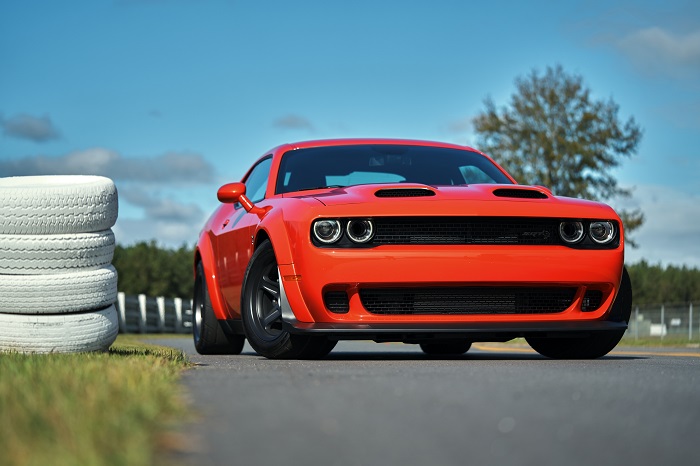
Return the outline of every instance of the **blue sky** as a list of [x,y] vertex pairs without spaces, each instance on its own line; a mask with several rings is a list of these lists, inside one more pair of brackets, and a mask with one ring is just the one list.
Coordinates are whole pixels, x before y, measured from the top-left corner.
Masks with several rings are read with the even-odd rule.
[[442,1],[369,1],[101,0],[69,1],[3,0],[0,4],[0,176],[60,173],[97,173],[114,178],[120,192],[120,218],[114,230],[121,244],[154,238],[166,246],[193,244],[206,217],[217,205],[215,193],[220,184],[239,179],[249,165],[271,147],[290,141],[336,137],[392,137],[436,140],[474,145],[476,140],[470,120],[484,109],[483,100],[489,96],[499,105],[508,104],[516,77],[560,63],[568,73],[580,74],[597,99],[615,99],[623,121],[632,115],[645,131],[638,152],[615,172],[622,187],[635,187],[633,199],[609,202],[616,208],[641,207],[648,221],[634,236],[641,247],[627,250],[627,260],[700,267],[700,2],[684,1]]

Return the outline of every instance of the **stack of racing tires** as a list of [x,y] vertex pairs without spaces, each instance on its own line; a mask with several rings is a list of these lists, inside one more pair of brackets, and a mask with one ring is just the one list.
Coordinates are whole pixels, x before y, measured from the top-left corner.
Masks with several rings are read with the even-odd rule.
[[115,243],[112,227],[116,222],[118,211],[117,189],[111,179],[95,176],[29,176],[0,178],[0,351],[13,351],[25,353],[64,353],[107,350],[118,334],[117,313],[114,304],[117,294],[117,272],[111,264]]

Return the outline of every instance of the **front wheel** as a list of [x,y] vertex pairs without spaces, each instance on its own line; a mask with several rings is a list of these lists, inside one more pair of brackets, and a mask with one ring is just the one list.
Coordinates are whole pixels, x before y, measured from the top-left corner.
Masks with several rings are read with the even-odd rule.
[[[544,356],[556,359],[594,359],[604,356],[614,349],[622,338],[625,332],[624,330],[593,334],[587,337],[579,338],[564,337],[560,338],[546,338],[526,337],[527,341],[534,350]],[[631,281],[626,268],[624,268],[619,291],[609,315],[608,321],[619,322],[629,322],[632,305],[632,292]]]
[[338,342],[321,337],[290,334],[282,328],[281,287],[277,263],[271,243],[266,240],[257,247],[248,266],[244,277],[241,310],[243,326],[250,345],[258,354],[271,359],[318,359],[328,355]]

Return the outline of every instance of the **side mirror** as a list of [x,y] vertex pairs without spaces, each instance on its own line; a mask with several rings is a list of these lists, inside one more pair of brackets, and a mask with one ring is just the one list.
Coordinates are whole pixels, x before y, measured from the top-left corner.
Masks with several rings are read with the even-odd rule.
[[217,197],[220,202],[225,203],[240,203],[247,212],[263,217],[270,209],[270,205],[265,208],[260,208],[254,205],[249,198],[245,195],[246,191],[245,183],[237,182],[235,183],[231,183],[221,186],[217,192]]
[[246,188],[245,184],[240,182],[231,183],[221,186],[217,192],[217,197],[220,202],[225,203],[235,203],[239,202],[241,196],[244,196],[246,192]]

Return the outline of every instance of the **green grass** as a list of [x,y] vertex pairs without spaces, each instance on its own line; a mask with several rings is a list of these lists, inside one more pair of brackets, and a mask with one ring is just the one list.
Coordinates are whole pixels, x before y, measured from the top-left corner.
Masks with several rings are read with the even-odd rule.
[[120,336],[108,353],[99,353],[42,355],[0,354],[0,463],[15,465],[150,465],[156,462],[155,453],[171,427],[187,413],[177,385],[179,373],[190,364],[183,352],[139,343],[135,337]]

